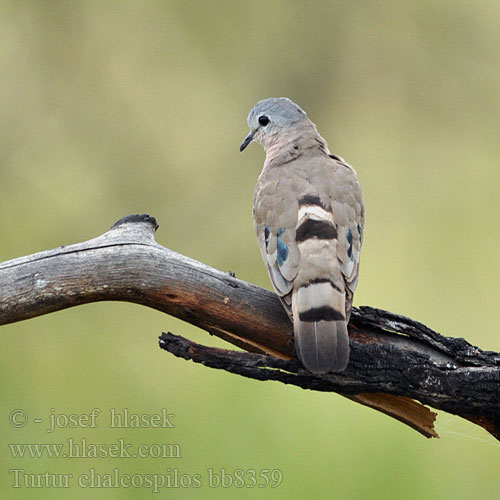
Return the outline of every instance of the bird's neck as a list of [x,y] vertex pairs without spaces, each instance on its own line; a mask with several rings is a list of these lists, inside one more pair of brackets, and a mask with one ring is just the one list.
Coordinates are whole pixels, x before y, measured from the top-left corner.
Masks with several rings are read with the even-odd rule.
[[307,155],[329,155],[330,153],[326,142],[318,132],[315,126],[311,123],[309,127],[305,128],[291,128],[286,135],[281,135],[270,141],[266,146],[266,157],[265,166],[282,165],[287,163],[299,157]]

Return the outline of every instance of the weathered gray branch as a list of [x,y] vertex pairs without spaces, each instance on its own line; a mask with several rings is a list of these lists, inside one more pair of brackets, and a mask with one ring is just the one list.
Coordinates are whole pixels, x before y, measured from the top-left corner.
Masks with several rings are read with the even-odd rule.
[[350,325],[351,359],[346,372],[318,377],[306,372],[294,358],[292,326],[274,294],[162,247],[153,239],[157,221],[148,216],[129,216],[116,223],[111,230],[93,240],[16,259],[0,264],[0,325],[14,322],[84,303],[107,300],[127,301],[145,305],[178,317],[247,350],[267,355],[234,352],[200,346],[181,338],[163,335],[161,346],[177,355],[218,368],[263,380],[278,380],[311,389],[338,392],[401,420],[428,436],[436,436],[433,426],[434,414],[413,399],[474,421],[500,439],[500,354],[475,348],[463,339],[445,338],[416,321],[381,310],[365,307],[353,311]]

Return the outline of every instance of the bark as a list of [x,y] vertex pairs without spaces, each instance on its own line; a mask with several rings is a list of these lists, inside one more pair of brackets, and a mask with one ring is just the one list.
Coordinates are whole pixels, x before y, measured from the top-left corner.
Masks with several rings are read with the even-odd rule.
[[370,307],[354,308],[349,326],[351,356],[348,368],[340,374],[315,376],[306,371],[294,357],[292,325],[275,294],[236,278],[231,272],[222,272],[163,247],[154,241],[154,233],[158,227],[154,218],[143,215],[124,217],[104,234],[92,240],[23,257],[0,264],[0,326],[85,303],[108,300],[128,301],[151,307],[182,319],[250,352],[237,352],[202,346],[171,334],[160,336],[160,347],[178,356],[259,380],[277,380],[304,388],[338,393],[383,412],[409,425],[428,437],[437,437],[434,427],[435,414],[423,404],[461,416],[478,424],[500,440],[500,354],[482,350],[459,338],[444,337],[418,322],[402,316]]

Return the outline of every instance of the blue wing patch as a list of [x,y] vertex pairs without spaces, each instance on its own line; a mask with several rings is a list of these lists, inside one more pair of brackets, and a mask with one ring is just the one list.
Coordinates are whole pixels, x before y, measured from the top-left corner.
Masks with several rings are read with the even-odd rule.
[[360,225],[358,223],[357,225],[357,229],[360,240],[361,242],[362,240],[362,229]]
[[267,249],[269,242],[270,231],[270,227],[268,226],[266,226],[265,229],[265,241],[266,249]]
[[285,230],[284,228],[280,228],[280,229],[277,235],[277,258],[278,266],[282,267],[283,263],[287,260],[289,254],[289,250],[287,245],[286,244],[281,238],[281,237]]
[[300,254],[297,246],[294,241],[289,241],[286,236],[288,235],[284,227],[280,227],[277,231],[270,226],[264,226],[263,257],[267,263],[270,276],[274,286],[279,296],[283,297],[290,293],[293,287],[293,281],[297,275],[297,271]]
[[353,249],[353,240],[352,233],[350,228],[348,228],[346,232],[347,242],[348,240],[349,246],[349,247],[347,251],[348,257],[351,259],[349,260],[354,260]]

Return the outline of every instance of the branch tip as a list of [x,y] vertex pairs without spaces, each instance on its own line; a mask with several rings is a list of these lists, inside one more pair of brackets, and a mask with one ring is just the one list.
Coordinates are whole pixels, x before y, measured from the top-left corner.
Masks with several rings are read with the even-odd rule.
[[147,214],[131,214],[133,215],[128,215],[118,220],[112,227],[113,228],[123,224],[132,223],[145,223],[150,224],[153,228],[154,233],[159,227],[159,225],[154,217]]

